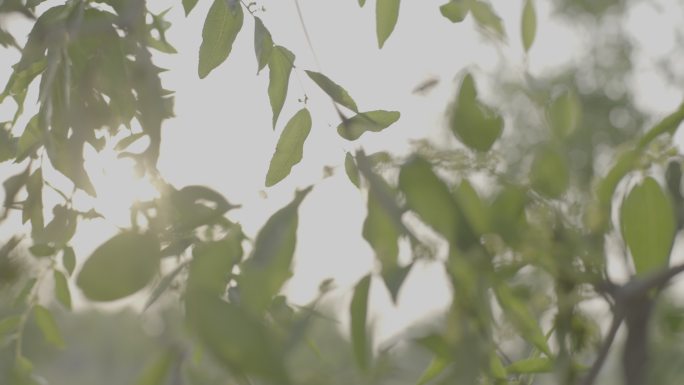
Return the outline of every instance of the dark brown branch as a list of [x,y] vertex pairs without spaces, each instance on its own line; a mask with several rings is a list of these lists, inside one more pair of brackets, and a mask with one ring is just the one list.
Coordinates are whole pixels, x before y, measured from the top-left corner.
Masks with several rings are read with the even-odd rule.
[[607,335],[600,349],[597,357],[586,376],[582,381],[582,385],[592,385],[596,379],[606,359],[616,335],[621,325],[624,318],[622,314],[616,314],[613,319]]

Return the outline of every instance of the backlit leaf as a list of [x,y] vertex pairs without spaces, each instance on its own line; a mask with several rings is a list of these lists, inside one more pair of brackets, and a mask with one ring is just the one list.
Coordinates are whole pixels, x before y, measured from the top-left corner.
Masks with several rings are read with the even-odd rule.
[[474,150],[482,152],[487,152],[501,135],[503,130],[503,119],[495,111],[479,102],[477,98],[477,92],[473,78],[469,73],[464,78],[461,84],[458,97],[452,108],[450,119],[450,125],[453,132],[462,143]]
[[349,119],[344,120],[338,125],[337,130],[338,134],[345,139],[352,141],[357,139],[362,136],[365,132],[378,132],[383,130],[396,122],[400,117],[400,113],[395,111],[389,111],[378,110],[374,111],[364,112],[356,115]]
[[69,275],[72,275],[76,265],[76,260],[74,250],[68,246],[63,249],[62,260],[62,264],[64,268],[65,268]]
[[665,193],[659,184],[653,178],[648,177],[630,191],[622,204],[620,212],[620,220],[622,235],[631,253],[637,275],[643,275],[667,266],[675,235],[676,226],[673,206],[670,198]]
[[265,183],[267,187],[274,185],[289,175],[293,166],[299,163],[302,160],[304,143],[310,132],[312,124],[310,112],[304,107],[292,117],[283,130],[276,146],[275,152],[271,160]]
[[271,35],[267,28],[264,25],[261,19],[255,16],[255,19],[254,45],[258,68],[257,73],[259,72],[268,64],[274,45]]
[[305,71],[310,78],[325,92],[337,103],[355,112],[359,111],[355,102],[345,89],[340,86],[322,73],[311,71]]
[[54,270],[53,274],[55,286],[55,296],[60,303],[67,309],[71,309],[71,296],[69,288],[67,279],[63,273],[57,270]]
[[377,0],[376,7],[376,31],[379,48],[382,48],[394,29],[398,19],[400,4],[400,0]]
[[355,287],[350,307],[351,323],[351,334],[353,350],[357,363],[362,370],[368,370],[371,358],[371,352],[370,350],[371,344],[367,326],[368,298],[371,280],[372,276],[368,275],[359,281]]
[[269,84],[268,91],[269,99],[273,114],[272,124],[274,128],[284,104],[288,90],[290,74],[294,65],[295,55],[284,47],[279,46],[275,46],[272,51],[268,62],[269,70]]
[[469,11],[468,4],[466,0],[452,0],[445,4],[440,7],[440,11],[443,16],[451,21],[451,22],[456,23],[463,21],[467,15]]
[[521,34],[522,38],[523,46],[526,52],[530,49],[535,39],[537,27],[537,23],[536,12],[534,4],[534,0],[526,0],[523,10],[521,26]]
[[243,24],[243,12],[241,7],[231,8],[226,0],[215,0],[210,9],[204,24],[202,35],[203,39],[200,49],[199,58],[199,77],[204,78],[215,68],[225,61],[231,52],[234,41]]
[[424,385],[428,383],[434,379],[446,369],[449,365],[449,360],[443,357],[435,356],[432,360],[429,365],[424,371],[421,375],[416,384],[417,385]]
[[58,327],[51,312],[41,305],[35,305],[33,309],[34,321],[42,333],[46,341],[59,348],[63,348],[65,344]]
[[549,147],[542,147],[537,152],[533,161],[530,173],[531,184],[534,190],[547,197],[552,198],[559,198],[567,189],[570,182],[570,177],[567,162],[562,153],[557,149]]
[[555,98],[552,101],[547,110],[547,117],[552,130],[558,137],[563,138],[568,136],[574,132],[581,118],[581,106],[579,101],[574,92],[570,90],[566,90]]
[[82,290],[86,297],[94,301],[113,301],[134,294],[147,285],[158,270],[161,257],[159,243],[155,235],[148,233],[140,234],[129,231],[116,235],[97,248],[84,264],[77,278],[77,284]]
[[356,165],[353,155],[350,153],[346,153],[345,158],[345,170],[346,174],[351,182],[358,188],[360,187],[360,178],[359,171]]

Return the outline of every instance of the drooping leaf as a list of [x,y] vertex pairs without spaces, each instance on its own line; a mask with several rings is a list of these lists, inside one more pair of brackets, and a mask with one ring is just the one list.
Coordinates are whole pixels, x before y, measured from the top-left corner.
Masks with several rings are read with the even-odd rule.
[[477,92],[472,75],[467,74],[464,78],[461,84],[458,97],[452,108],[450,119],[450,124],[452,131],[462,143],[474,150],[482,152],[487,152],[501,135],[503,128],[503,119],[495,111],[479,102],[477,98]]
[[72,275],[76,265],[76,260],[74,250],[68,246],[63,249],[62,260],[62,264],[64,268],[65,268],[69,275]]
[[506,371],[510,374],[520,374],[543,373],[551,372],[554,367],[554,360],[549,358],[541,357],[536,358],[532,358],[520,360],[515,362],[511,364],[506,367]]
[[357,364],[364,371],[368,369],[371,361],[371,353],[370,349],[371,343],[367,325],[368,302],[368,298],[372,275],[367,275],[359,281],[355,287],[350,307],[351,325],[351,334],[353,350]]
[[400,0],[377,0],[376,7],[376,31],[379,48],[382,48],[394,29],[398,19],[400,4]]
[[631,253],[637,275],[644,275],[667,266],[675,235],[676,225],[672,202],[659,185],[653,178],[648,177],[630,191],[622,204],[620,212],[620,220],[622,235]]
[[259,73],[269,62],[274,45],[271,34],[265,26],[260,18],[255,17],[254,45],[258,68],[257,73]]
[[365,5],[366,0],[358,0],[359,6],[362,7]]
[[395,111],[376,110],[376,111],[363,112],[356,115],[349,119],[344,120],[338,125],[337,130],[338,134],[345,139],[352,141],[357,139],[362,136],[365,132],[379,132],[393,124],[400,118],[400,113]]
[[272,51],[268,62],[269,70],[269,84],[268,91],[269,99],[273,114],[272,122],[274,128],[284,104],[288,90],[289,84],[289,80],[292,69],[294,67],[295,55],[284,47],[279,46],[275,46]]
[[534,4],[534,0],[526,0],[523,10],[521,25],[521,34],[522,38],[523,46],[526,52],[530,49],[535,39],[537,27],[537,23],[536,12]]
[[247,307],[256,313],[262,313],[267,307],[271,300],[280,290],[282,286],[292,275],[291,266],[296,244],[296,234],[298,223],[298,209],[301,203],[311,190],[312,186],[297,192],[293,201],[275,213],[262,228],[257,235],[251,257],[246,260],[242,267],[243,271],[240,277],[239,285],[242,297]]
[[533,161],[530,173],[531,184],[534,190],[547,197],[552,198],[559,198],[568,188],[570,181],[570,177],[567,162],[560,151],[551,147],[545,146],[538,150]]
[[468,2],[465,0],[450,0],[449,2],[441,6],[440,9],[441,14],[452,22],[454,23],[458,23],[464,20],[467,15],[469,11]]
[[293,166],[299,163],[302,160],[304,143],[310,132],[312,124],[310,112],[304,107],[292,117],[283,130],[276,147],[275,152],[271,160],[265,183],[267,187],[274,185],[289,175]]
[[399,292],[406,278],[415,264],[411,263],[406,266],[400,266],[397,264],[393,265],[383,266],[381,275],[386,286],[390,294],[392,300],[395,305],[397,304]]
[[345,170],[346,174],[351,182],[358,188],[360,188],[360,175],[353,156],[351,153],[346,153],[345,158]]
[[41,305],[35,305],[33,309],[34,320],[44,337],[46,341],[58,348],[63,348],[65,344],[56,322],[51,312]]
[[0,163],[7,161],[11,159],[14,159],[16,155],[17,139],[13,137],[9,131],[10,124],[7,122],[0,122]]
[[399,175],[399,187],[405,196],[407,206],[413,211],[426,223],[451,242],[455,242],[457,232],[464,230],[459,228],[457,216],[458,208],[447,186],[434,172],[429,162],[419,157],[415,157],[402,166]]
[[399,242],[400,231],[395,225],[391,217],[385,210],[378,200],[377,194],[369,193],[367,201],[367,215],[363,225],[363,229],[362,233],[365,240],[370,244],[374,251],[377,259],[382,265],[383,269],[397,268],[397,260],[399,249],[398,240]]
[[548,107],[547,112],[547,117],[553,132],[560,138],[565,138],[574,132],[581,118],[581,105],[575,93],[571,90],[566,90],[555,98]]
[[435,356],[431,361],[429,365],[423,372],[415,385],[424,385],[428,383],[434,379],[443,372],[449,365],[449,360],[443,357]]
[[133,294],[146,286],[158,270],[161,258],[159,243],[155,235],[148,233],[141,234],[129,231],[125,231],[115,236],[97,248],[84,264],[77,278],[77,284],[82,290],[86,297],[94,301],[113,301]]
[[475,20],[479,26],[486,30],[489,30],[495,33],[497,37],[501,39],[505,37],[505,32],[501,18],[495,13],[490,4],[480,0],[475,0],[471,2],[470,11]]
[[198,0],[182,0],[182,4],[184,9],[185,14],[187,17],[194,8],[198,2]]
[[24,223],[30,220],[32,227],[39,230],[43,228],[44,224],[43,211],[43,193],[42,195],[43,183],[42,168],[38,168],[34,172],[28,179],[26,184],[27,194],[28,194],[23,206],[22,217]]
[[358,109],[356,104],[352,97],[348,93],[347,91],[322,73],[307,70],[305,71],[310,78],[327,94],[337,103],[353,111],[358,113]]
[[55,296],[57,299],[65,308],[70,309],[72,304],[71,300],[71,296],[69,288],[67,279],[63,273],[57,270],[54,270],[53,274],[55,286]]
[[226,0],[215,0],[210,9],[204,24],[202,35],[203,39],[200,49],[199,58],[199,77],[203,78],[227,59],[232,49],[233,44],[243,24],[243,12],[241,7],[231,8],[229,4]]

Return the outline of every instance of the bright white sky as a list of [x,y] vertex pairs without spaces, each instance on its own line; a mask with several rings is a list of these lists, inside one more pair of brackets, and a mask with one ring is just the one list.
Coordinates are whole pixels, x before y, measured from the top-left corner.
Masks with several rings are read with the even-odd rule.
[[[522,77],[525,60],[519,36],[519,21],[523,0],[491,1],[504,20],[509,44],[498,48],[480,36],[470,18],[459,24],[452,24],[438,13],[442,0],[403,1],[397,28],[382,50],[376,49],[374,1],[360,9],[356,0],[299,0],[322,69],[317,67],[302,31],[293,0],[262,0],[268,11],[260,15],[276,42],[296,53],[299,70],[293,73],[286,105],[275,133],[271,128],[271,113],[267,96],[268,70],[257,76],[253,47],[253,20],[248,14],[228,60],[202,81],[197,76],[197,58],[203,21],[211,2],[203,0],[186,20],[178,0],[167,17],[174,24],[166,36],[180,54],[156,56],[156,63],[169,70],[164,76],[164,87],[176,91],[175,118],[165,124],[159,168],[166,179],[177,187],[193,184],[207,185],[223,193],[230,201],[244,206],[231,217],[241,222],[248,235],[254,235],[270,214],[291,200],[294,189],[316,183],[314,191],[302,205],[295,275],[286,288],[292,302],[304,304],[313,298],[322,279],[333,277],[340,289],[334,295],[342,296],[346,308],[351,286],[374,266],[373,253],[360,234],[365,214],[365,196],[348,181],[341,166],[346,152],[362,146],[369,152],[388,149],[399,153],[408,150],[408,139],[437,135],[442,129],[446,103],[451,99],[458,73],[468,67],[477,75],[495,72],[502,59],[511,70],[510,76]],[[660,0],[634,5],[625,25],[637,44],[636,62],[640,72],[629,86],[639,90],[637,104],[656,118],[676,108],[683,94],[657,74],[655,61],[666,56],[676,43],[672,30],[682,22],[682,8],[677,0]],[[99,244],[116,232],[116,226],[128,226],[128,208],[133,200],[149,197],[151,193],[145,183],[135,181],[131,169],[116,160],[111,152],[88,157],[88,168],[100,196],[95,205],[108,219],[83,225],[73,244],[81,261]],[[414,321],[449,304],[450,291],[438,265],[418,265],[411,273],[401,292],[399,307],[393,307],[380,281],[375,282],[372,299],[379,341],[387,339]],[[356,145],[338,137],[335,130],[339,120],[326,96],[302,73],[302,69],[320,70],[347,89],[363,110],[384,109],[402,111],[402,120],[383,133],[365,135]],[[537,0],[538,33],[527,62],[533,76],[582,59],[586,34],[551,16],[549,0]],[[304,149],[304,158],[288,178],[271,189],[264,189],[264,178],[282,126],[302,104],[296,101],[307,93],[314,124]],[[19,59],[14,52],[0,49],[0,82],[4,84],[10,66]],[[416,85],[434,76],[442,80],[427,96],[411,94]],[[10,101],[0,105],[0,121],[8,120],[14,107]],[[485,97],[492,97],[494,90],[487,88],[486,75],[476,78]],[[15,172],[17,168],[0,164],[0,179]],[[323,166],[334,166],[336,175],[323,180]],[[169,1],[151,1],[153,9],[162,11]],[[9,20],[22,29],[26,24]],[[1,232],[16,231],[16,227]]]

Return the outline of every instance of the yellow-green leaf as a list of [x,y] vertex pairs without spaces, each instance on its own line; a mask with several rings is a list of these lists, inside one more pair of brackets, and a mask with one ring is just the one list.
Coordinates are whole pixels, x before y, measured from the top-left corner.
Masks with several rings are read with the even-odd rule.
[[443,16],[451,21],[451,22],[456,23],[463,21],[467,15],[469,11],[468,2],[465,0],[452,0],[445,4],[440,7],[440,11]]
[[353,350],[357,363],[362,370],[367,370],[370,364],[371,356],[370,345],[371,347],[370,337],[368,333],[367,324],[368,298],[371,280],[371,275],[367,275],[359,281],[355,287],[350,307],[351,323],[351,334]]
[[377,0],[376,7],[376,31],[379,48],[382,48],[394,29],[398,19],[400,4],[400,0]]
[[77,278],[77,284],[82,290],[86,297],[94,301],[111,301],[123,298],[137,292],[148,284],[158,270],[161,256],[159,242],[155,235],[148,233],[141,234],[130,231],[126,231],[116,235],[97,248],[84,264]]
[[268,92],[270,104],[273,112],[273,127],[275,127],[277,121],[285,101],[288,89],[290,76],[295,60],[295,55],[284,47],[276,46],[272,50],[268,63],[269,69],[269,83]]
[[189,14],[194,8],[198,2],[198,0],[182,0],[182,4],[184,9],[185,15],[188,16]]
[[231,7],[228,1],[224,0],[215,0],[210,9],[204,24],[202,35],[203,39],[202,43],[200,47],[198,73],[200,78],[204,78],[214,69],[226,60],[231,52],[234,41],[243,24],[243,12],[241,7]]
[[72,275],[75,268],[76,262],[75,254],[72,247],[67,246],[63,249],[62,260],[62,264],[64,268],[65,268],[69,275]]
[[450,119],[450,124],[452,131],[461,142],[472,149],[482,152],[487,152],[501,135],[503,130],[503,120],[501,116],[491,109],[478,101],[477,96],[477,91],[473,77],[468,73],[464,78],[461,84],[458,97],[452,108]]
[[475,0],[471,2],[470,11],[479,26],[485,29],[493,32],[500,38],[505,37],[505,33],[501,18],[495,13],[490,4],[479,0]]
[[660,185],[653,178],[648,177],[631,190],[622,204],[620,214],[620,222],[623,237],[631,253],[637,275],[644,275],[667,266],[676,231],[676,223],[673,206],[670,197],[666,195]]
[[59,348],[64,348],[65,343],[54,318],[49,310],[40,305],[35,305],[33,309],[34,320],[47,342]]
[[310,78],[325,92],[337,103],[355,112],[359,111],[355,102],[345,89],[340,86],[322,73],[311,71],[305,71]]
[[55,286],[55,295],[58,301],[66,308],[70,310],[72,306],[71,297],[67,279],[63,273],[55,269],[53,274]]
[[580,121],[581,115],[581,106],[580,102],[575,94],[572,90],[566,90],[555,98],[552,101],[547,110],[547,117],[552,130],[559,138],[565,138],[574,132]]
[[269,62],[270,57],[273,50],[274,45],[271,34],[265,26],[260,18],[255,17],[254,45],[258,68],[257,73],[261,71]]
[[570,179],[569,171],[566,159],[559,150],[548,146],[544,146],[538,150],[533,161],[530,173],[531,184],[533,189],[544,196],[551,198],[559,198],[567,189],[569,185]]
[[350,153],[346,153],[345,158],[345,170],[346,174],[351,182],[358,188],[360,187],[360,177],[358,168],[355,162],[354,158]]
[[362,136],[365,132],[378,132],[383,130],[396,122],[400,117],[400,113],[395,111],[389,111],[377,110],[357,114],[351,118],[342,121],[337,128],[338,134],[345,139],[352,141],[357,139]]
[[534,0],[526,0],[523,10],[521,25],[521,34],[522,38],[523,46],[526,52],[530,49],[535,39],[537,27],[537,23],[536,12],[534,4]]
[[267,187],[274,185],[289,175],[293,166],[297,164],[301,161],[303,154],[303,148],[305,141],[309,134],[312,126],[311,115],[307,109],[303,108],[292,117],[285,127],[276,146],[275,152],[271,160],[265,183]]

